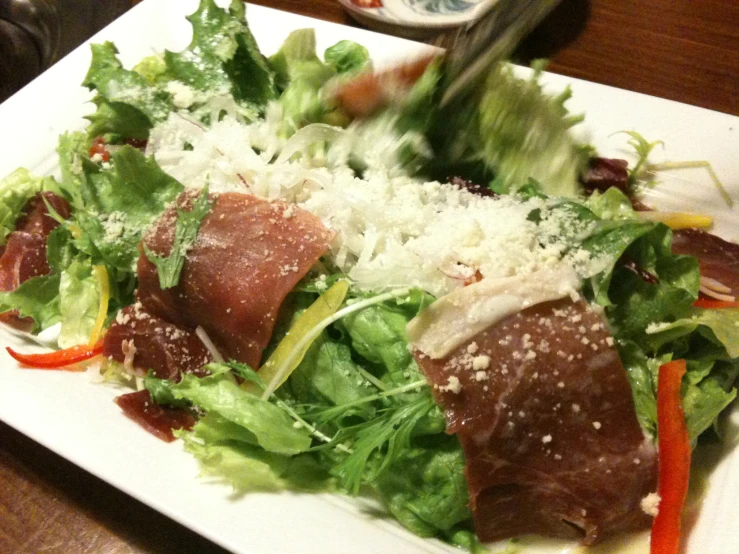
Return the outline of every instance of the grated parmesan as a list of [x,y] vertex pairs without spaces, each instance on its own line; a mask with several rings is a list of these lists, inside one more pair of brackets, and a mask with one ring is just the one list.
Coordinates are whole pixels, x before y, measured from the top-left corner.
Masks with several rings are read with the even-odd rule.
[[[492,279],[531,274],[567,263],[583,278],[598,270],[601,263],[584,250],[571,249],[571,243],[559,234],[561,229],[575,224],[566,210],[550,210],[554,202],[538,198],[524,200],[516,196],[482,197],[451,184],[424,182],[405,174],[397,160],[399,138],[387,127],[374,128],[371,138],[351,126],[348,130],[321,125],[309,125],[287,140],[280,135],[281,113],[273,104],[267,110],[266,119],[248,124],[228,115],[209,127],[176,113],[152,130],[146,153],[154,155],[161,168],[188,187],[198,189],[208,184],[212,192],[243,191],[265,198],[286,200],[316,215],[336,234],[330,253],[335,267],[349,276],[361,290],[378,292],[400,286],[417,286],[438,297],[464,286],[477,272]],[[347,163],[351,152],[360,152],[368,167],[360,178]],[[529,220],[530,212],[539,209],[539,224]],[[171,92],[182,94],[181,86]],[[331,147],[319,148],[329,140]]]

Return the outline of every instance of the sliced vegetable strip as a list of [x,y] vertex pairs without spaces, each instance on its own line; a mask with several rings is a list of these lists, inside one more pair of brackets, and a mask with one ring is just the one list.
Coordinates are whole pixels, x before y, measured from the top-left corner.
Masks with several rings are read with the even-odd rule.
[[735,301],[729,301],[713,300],[700,298],[693,304],[695,308],[712,309],[739,308],[739,302]]
[[93,267],[93,273],[97,280],[100,300],[99,308],[95,324],[88,343],[88,347],[94,347],[98,341],[103,331],[107,315],[110,296],[110,290],[108,273],[104,265],[98,265]]
[[80,345],[48,353],[40,354],[24,354],[14,351],[11,347],[6,347],[7,352],[18,362],[29,367],[41,369],[64,369],[72,365],[89,359],[101,354],[103,349],[103,343],[100,339],[94,346],[84,345]]
[[658,513],[653,524],[651,536],[651,554],[677,554],[679,545],[682,509],[687,495],[689,480],[691,456],[691,447],[682,404],[681,389],[682,378],[686,371],[686,360],[676,360],[660,366],[657,395],[659,460],[659,469],[658,492],[660,499]]
[[[265,383],[270,383],[280,369],[284,362],[291,354],[298,342],[318,324],[325,319],[331,316],[338,310],[345,298],[349,288],[348,281],[340,280],[331,287],[300,315],[286,336],[279,344],[271,356],[259,370],[259,375]],[[290,365],[275,386],[280,386],[300,363],[312,342],[306,344],[301,348],[301,352],[294,356]],[[254,382],[246,381],[241,387],[256,394],[260,390]]]

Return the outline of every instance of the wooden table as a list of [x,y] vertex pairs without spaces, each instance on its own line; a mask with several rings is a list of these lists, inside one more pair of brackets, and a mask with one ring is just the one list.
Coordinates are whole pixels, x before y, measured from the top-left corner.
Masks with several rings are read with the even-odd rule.
[[[546,56],[552,60],[549,69],[556,72],[739,115],[739,2],[714,0],[591,0],[566,0],[563,4],[519,51],[518,59]],[[78,468],[0,423],[0,553],[190,553],[217,553],[223,550]],[[335,0],[257,0],[258,3],[341,23],[353,24]],[[121,12],[121,1],[107,4],[95,3],[96,16],[88,18],[91,28],[80,28],[79,19],[73,18],[72,34],[64,37],[63,44],[69,47],[82,41],[104,23]]]

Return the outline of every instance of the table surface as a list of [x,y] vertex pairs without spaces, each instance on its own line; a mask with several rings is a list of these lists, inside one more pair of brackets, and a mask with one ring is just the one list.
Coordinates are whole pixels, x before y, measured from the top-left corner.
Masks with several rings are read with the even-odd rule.
[[[551,71],[739,115],[739,2],[720,0],[619,0],[565,0],[552,16],[527,40],[516,55],[521,61],[548,56]],[[0,552],[27,553],[156,553],[195,552],[206,554],[225,551],[40,446],[0,422]],[[331,21],[355,25],[335,0],[257,0],[258,3]],[[80,18],[66,18],[73,23],[62,40],[67,51],[127,8],[121,1],[95,4],[93,17],[87,15],[88,27],[80,24]]]

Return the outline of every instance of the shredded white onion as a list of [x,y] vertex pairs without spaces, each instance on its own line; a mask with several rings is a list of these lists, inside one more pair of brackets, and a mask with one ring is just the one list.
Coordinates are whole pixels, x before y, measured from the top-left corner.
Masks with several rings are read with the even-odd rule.
[[701,286],[716,292],[721,293],[728,294],[732,292],[731,288],[728,287],[722,283],[712,278],[701,276],[700,279],[700,284]]
[[224,363],[225,361],[223,357],[218,350],[207,334],[205,330],[200,326],[198,326],[195,331],[196,334],[206,348],[209,352],[214,361],[218,363]]
[[721,301],[732,302],[736,301],[736,297],[732,295],[722,294],[714,291],[714,290],[702,286],[698,289],[705,295]]

